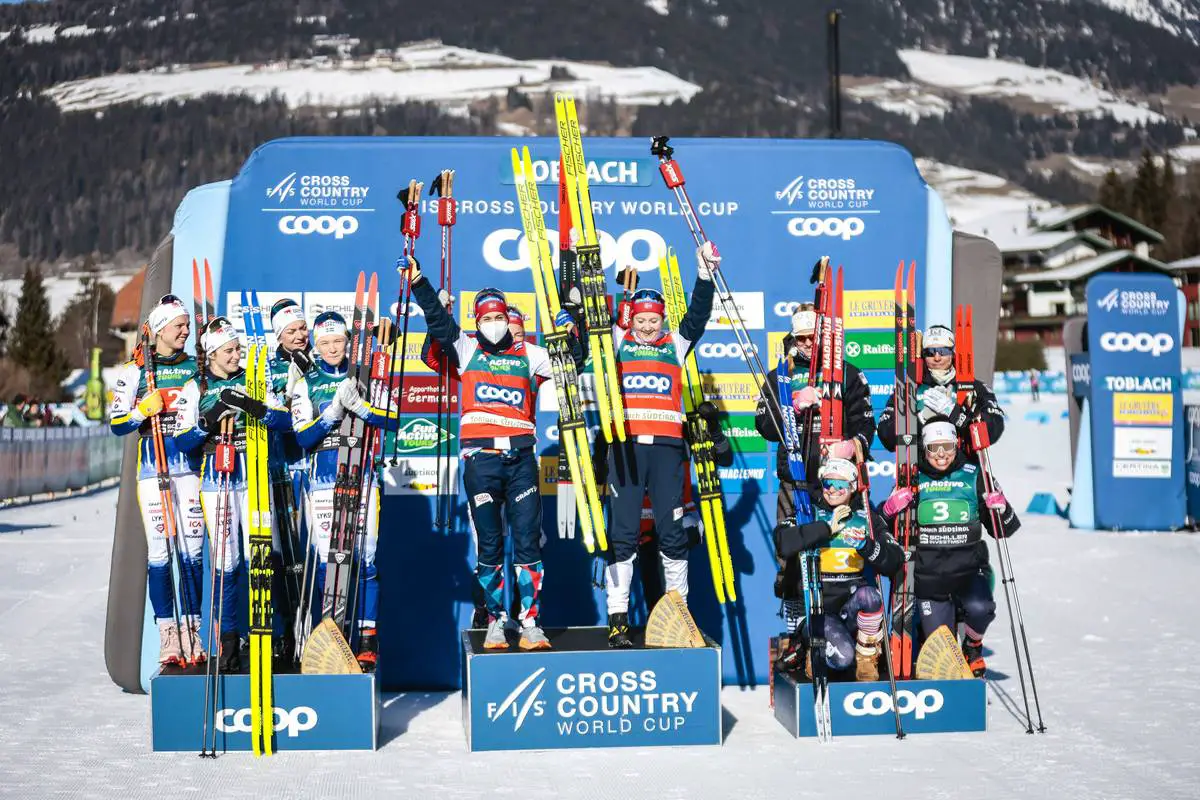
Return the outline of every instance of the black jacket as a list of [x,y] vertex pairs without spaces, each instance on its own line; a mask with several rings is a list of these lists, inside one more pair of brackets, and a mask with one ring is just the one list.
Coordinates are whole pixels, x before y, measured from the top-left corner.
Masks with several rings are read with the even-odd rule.
[[[856,439],[861,442],[864,455],[869,452],[875,433],[875,423],[868,382],[862,372],[847,362],[844,366],[842,407],[843,411],[843,437],[848,440]],[[772,398],[778,398],[774,371],[772,371],[757,403],[755,421],[756,431],[769,442],[780,442],[779,429],[783,425],[775,411],[777,407],[774,401],[768,401],[765,395],[770,392]],[[800,414],[795,416],[801,441],[808,445],[803,454],[808,484],[815,484],[820,461],[819,431],[820,413],[819,407],[812,415],[812,433],[806,436]],[[786,448],[781,445],[776,450],[777,475],[788,487],[793,483],[788,465]],[[807,375],[810,363],[808,358],[798,355],[792,359],[791,372]],[[786,353],[793,346],[790,333],[782,342]],[[791,409],[784,409],[788,413],[796,413]]]
[[[973,384],[974,402],[972,406],[965,408],[957,403],[946,418],[955,425],[961,440],[967,440],[970,423],[974,420],[978,413],[983,419],[991,441],[996,443],[1004,431],[1004,416],[994,394],[988,386],[981,381],[976,380]],[[890,451],[895,452],[896,443],[895,398],[893,394],[879,416],[877,433],[881,443]],[[929,372],[925,371],[922,377],[921,386],[928,388],[938,385]],[[922,424],[918,417],[917,424],[918,432]]]

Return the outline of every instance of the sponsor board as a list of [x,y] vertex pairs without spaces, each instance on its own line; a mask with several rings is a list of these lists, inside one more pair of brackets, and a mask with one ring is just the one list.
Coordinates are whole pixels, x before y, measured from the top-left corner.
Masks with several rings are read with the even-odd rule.
[[556,496],[558,484],[558,454],[540,455],[538,459],[539,471],[539,495],[544,496]]
[[701,377],[704,388],[705,397],[716,405],[720,409],[727,412],[751,412],[755,410],[759,393],[752,377],[746,373],[702,373]]
[[[667,249],[666,241],[661,234],[654,230],[643,228],[633,228],[624,231],[615,236],[604,229],[597,229],[597,237],[601,250],[602,267],[607,270],[618,264],[622,267],[631,266],[641,272],[657,270],[659,254]],[[501,272],[516,272],[527,271],[531,262],[523,232],[517,228],[505,227],[493,231],[484,238],[482,245],[483,261],[492,269]],[[557,242],[559,232],[547,227],[548,242]],[[557,214],[557,203],[542,202],[543,210],[551,209]]]
[[788,209],[794,209],[799,213],[803,210],[831,212],[861,212],[872,207],[876,192],[875,188],[860,180],[844,175],[821,175],[801,174],[793,178],[775,192],[775,199],[785,204]]
[[374,210],[365,207],[370,197],[370,187],[357,181],[348,175],[341,175],[292,171],[269,182],[265,189],[262,211],[272,212],[283,211],[304,211],[308,212],[331,211],[342,213]]
[[1113,429],[1114,441],[1114,459],[1172,459],[1173,431],[1168,427],[1143,428],[1131,427],[1118,427]]
[[1173,421],[1173,395],[1169,393],[1146,393],[1112,392],[1113,422],[1118,425],[1141,425],[1148,424],[1171,425]]
[[360,223],[357,217],[346,214],[340,215],[318,214],[286,214],[279,217],[277,226],[280,233],[289,236],[330,236],[337,240],[351,236],[359,230]]
[[401,413],[436,414],[440,405],[442,412],[457,417],[460,409],[458,387],[457,381],[449,381],[439,386],[439,376],[431,373],[422,375],[410,376],[406,373],[402,393],[394,386],[390,405]]
[[[356,295],[354,291],[339,291],[335,292],[305,292],[304,297],[304,308],[306,320],[311,328],[317,316],[326,311],[334,311],[342,315],[348,326],[352,326]],[[377,300],[374,310],[377,320],[379,308]]]
[[[650,186],[657,180],[658,160],[650,158],[612,158],[606,159],[586,158],[589,186]],[[560,164],[557,154],[553,155],[531,153],[532,165],[537,184],[558,184]],[[506,156],[498,164],[500,183],[511,186],[514,182],[512,163]]]
[[755,426],[755,416],[751,414],[729,414],[722,422],[722,428],[730,441],[732,449],[737,453],[768,453],[768,443],[758,432]]
[[[720,650],[715,647],[610,650],[604,647],[605,628],[570,629],[570,636],[594,638],[598,649],[541,651],[517,654],[488,654],[475,651],[470,632],[463,633],[466,678],[464,719],[470,750],[477,751],[700,745],[721,743]],[[552,641],[565,632],[552,629],[547,632]]]
[[707,360],[714,359],[734,359],[740,363],[747,358],[759,353],[760,349],[759,345],[753,342],[743,343],[736,341],[709,341],[707,337],[695,349],[695,353],[702,359]]
[[735,292],[730,293],[733,309],[728,309],[720,297],[714,298],[712,314],[706,327],[707,331],[734,330],[734,309],[747,330],[761,330],[765,328],[765,317],[764,294],[760,292]]
[[1164,316],[1170,311],[1172,299],[1162,296],[1158,290],[1124,290],[1114,288],[1095,300],[1096,307],[1107,312],[1116,312],[1126,316]]
[[[258,291],[257,295],[263,323],[269,332],[274,332],[271,325],[270,312],[273,304],[282,299],[291,299],[303,306],[304,300],[304,293],[298,291],[294,292],[284,291]],[[239,332],[245,332],[245,320],[240,290],[226,291],[225,315]],[[350,310],[352,315],[353,307],[353,293],[350,293]],[[308,325],[312,325],[312,318],[308,317]],[[347,316],[348,322],[351,317]]]
[[895,321],[895,298],[894,291],[884,290],[864,290],[852,291],[848,290],[844,292],[843,311],[844,326],[846,330],[877,329],[894,329]]
[[402,364],[406,380],[411,375],[433,375],[437,374],[420,358],[428,333],[410,331],[403,343],[403,349],[399,340],[399,332],[396,333],[396,340],[392,365],[392,372],[398,375]]
[[1118,478],[1136,478],[1169,479],[1172,474],[1172,462],[1168,460],[1147,460],[1113,459],[1112,476]]
[[455,458],[439,458],[429,455],[401,457],[394,467],[390,460],[381,469],[381,483],[384,495],[391,496],[435,496],[439,494],[448,494],[452,496],[457,494],[459,460]]
[[856,332],[847,334],[844,348],[845,360],[862,370],[895,368],[895,338],[892,332]]
[[[533,331],[536,327],[536,295],[531,292],[505,292],[505,298],[510,306],[514,306],[520,309],[525,319],[525,326],[527,331]],[[459,324],[464,331],[472,332],[477,330],[474,313],[474,301],[478,291],[462,291],[456,299],[459,310]]]
[[458,452],[457,433],[459,421],[457,415],[443,415],[440,428],[434,416],[419,416],[402,419],[399,428],[395,431],[387,431],[382,453],[390,456],[394,449],[399,456],[423,455],[436,455],[439,450],[443,455],[447,453],[454,454]]

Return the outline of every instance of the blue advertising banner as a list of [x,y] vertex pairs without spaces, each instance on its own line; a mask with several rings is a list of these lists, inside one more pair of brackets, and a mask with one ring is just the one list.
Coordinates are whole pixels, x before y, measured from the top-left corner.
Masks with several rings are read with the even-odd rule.
[[[464,718],[471,751],[703,745],[719,745],[722,739],[720,648],[539,651],[525,653],[473,654],[467,636],[463,637],[465,661]],[[593,632],[602,644],[607,629]]]
[[1070,366],[1072,377],[1072,392],[1074,397],[1089,397],[1091,392],[1091,382],[1090,359],[1088,352],[1070,353]]
[[1194,525],[1196,520],[1200,520],[1200,406],[1188,405],[1186,409],[1186,480],[1187,514]]
[[1099,274],[1087,283],[1088,325],[1091,392],[1091,436],[1096,528],[1115,530],[1171,530],[1184,526],[1186,513],[1180,338],[1177,289],[1170,278],[1158,274]]
[[[286,138],[259,147],[230,185],[225,236],[194,236],[176,245],[175,289],[189,294],[191,258],[211,258],[220,306],[240,326],[239,290],[254,287],[265,304],[285,296],[298,300],[310,321],[322,310],[349,308],[357,271],[378,272],[381,314],[396,310],[398,282],[393,266],[401,250],[399,189],[414,178],[428,182],[442,169],[454,169],[458,217],[453,230],[458,321],[470,330],[473,322],[461,315],[471,292],[489,286],[500,288],[529,315],[533,309],[532,285],[511,177],[509,148],[530,145],[551,238],[558,223],[556,140],[495,138]],[[918,263],[918,322],[950,320],[950,269],[948,224],[937,196],[922,180],[909,153],[894,144],[866,141],[674,139],[672,143],[706,231],[722,250],[723,268],[754,346],[768,367],[797,302],[812,300],[811,265],[824,254],[845,268],[846,339],[854,343],[879,408],[891,391],[892,373],[886,354],[896,264],[902,259]],[[436,376],[418,361],[425,320],[414,307],[405,359],[403,463],[385,478],[377,561],[381,584],[379,679],[385,689],[458,687],[459,632],[472,616],[474,548],[465,506],[458,495],[456,458],[450,467],[450,525],[435,526],[436,449],[428,446],[433,437],[447,437],[451,452],[458,446],[453,424],[436,433]],[[719,302],[697,353],[709,392],[739,431],[736,463],[721,472],[739,602],[724,609],[716,603],[704,545],[692,550],[690,605],[700,627],[725,647],[724,680],[749,685],[765,681],[770,667],[760,644],[779,631],[771,534],[775,513],[774,448],[750,441],[756,392]],[[588,138],[585,143],[605,271],[633,265],[646,286],[658,287],[657,258],[668,246],[678,250],[686,288],[696,280],[691,241],[672,194],[663,186],[647,140]],[[589,625],[605,619],[604,593],[592,586],[592,561],[578,539],[557,539],[555,485],[543,482],[545,580],[540,604],[545,625]],[[440,253],[435,198],[425,195],[417,256],[435,278]],[[538,403],[539,454],[546,462],[557,455],[555,404],[546,390]],[[401,635],[397,622],[417,609],[428,623],[420,641]],[[878,499],[890,489],[891,455],[877,451],[880,486],[872,492]]]

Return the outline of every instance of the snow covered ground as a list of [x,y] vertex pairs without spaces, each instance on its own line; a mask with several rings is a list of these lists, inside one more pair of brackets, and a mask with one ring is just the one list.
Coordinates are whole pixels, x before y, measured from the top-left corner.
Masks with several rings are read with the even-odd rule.
[[926,158],[917,158],[916,162],[918,169],[927,183],[935,189],[943,200],[952,223],[959,228],[975,220],[1011,213],[1026,214],[1030,207],[1036,209],[1049,208],[1052,203],[996,175],[952,165]]
[[[792,740],[769,714],[765,691],[724,690],[727,742],[720,748],[587,751],[474,755],[466,753],[457,694],[406,693],[386,697],[381,750],[373,754],[280,754],[267,760],[234,753],[209,762],[188,754],[149,753],[147,697],[122,694],[106,677],[102,651],[114,491],[94,495],[0,512],[0,559],[8,566],[0,590],[0,795],[16,797],[271,797],[642,798],[887,797],[954,800],[994,798],[1195,798],[1200,771],[1195,748],[1200,719],[1193,665],[1200,654],[1194,623],[1194,588],[1200,569],[1200,538],[1189,534],[1119,534],[1073,531],[1059,518],[1027,516],[1012,544],[1048,732],[1030,737],[1007,709],[1018,690],[1012,678],[989,683],[988,733],[834,740],[830,745]],[[1062,397],[1032,405],[1019,401],[1010,408],[1009,431],[996,447],[995,466],[1010,497],[1021,510],[1036,490],[1062,491],[1068,480],[1067,426]],[[1008,675],[1014,666],[1003,608],[988,640],[993,670]],[[1051,412],[1049,426],[1024,421],[1024,411],[1033,407]]]
[[[623,67],[559,60],[520,60],[429,41],[397,47],[391,56],[354,64],[319,58],[284,63],[197,68],[182,66],[143,72],[122,73],[58,84],[45,92],[65,111],[95,110],[117,103],[139,100],[150,102],[195,98],[210,94],[241,94],[261,99],[277,92],[292,107],[311,105],[338,107],[357,105],[371,100],[439,102],[449,107],[462,107],[473,101],[503,95],[512,87],[527,92],[570,91],[582,96],[601,95],[629,105],[654,104],[693,97],[701,88],[655,67]],[[556,67],[563,75],[550,77]]]

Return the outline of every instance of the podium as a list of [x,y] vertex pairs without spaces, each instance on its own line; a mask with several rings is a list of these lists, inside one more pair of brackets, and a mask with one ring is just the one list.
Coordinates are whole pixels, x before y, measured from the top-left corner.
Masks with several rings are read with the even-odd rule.
[[484,629],[465,630],[462,634],[463,722],[469,751],[573,749],[577,748],[721,745],[723,737],[721,702],[721,648],[705,636],[706,648],[644,648],[644,631],[633,630],[634,648],[615,650],[607,647],[607,627],[546,628],[553,650],[521,652],[511,632],[509,650],[483,650]]
[[[381,709],[380,695],[376,677],[372,674],[346,675],[277,674],[273,678],[275,749],[281,752],[296,750],[373,750],[377,748]],[[201,749],[206,677],[202,674],[163,674],[160,670],[150,680],[152,750],[157,751],[191,751],[199,754]],[[223,675],[218,679],[215,717],[209,720],[209,737],[215,723],[217,752],[251,751],[250,677],[246,674]]]

